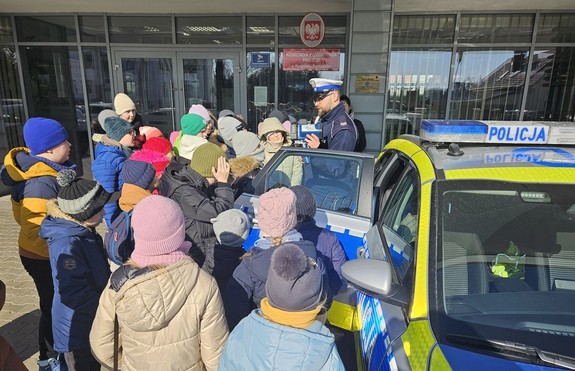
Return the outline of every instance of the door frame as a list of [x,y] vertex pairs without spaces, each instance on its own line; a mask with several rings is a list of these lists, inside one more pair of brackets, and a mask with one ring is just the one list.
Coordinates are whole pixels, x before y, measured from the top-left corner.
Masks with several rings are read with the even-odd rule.
[[123,80],[123,74],[121,60],[122,57],[138,58],[172,58],[172,98],[174,114],[173,116],[174,120],[173,125],[177,131],[179,128],[179,119],[190,107],[185,107],[183,86],[184,82],[183,63],[183,59],[232,59],[234,63],[234,112],[239,113],[246,117],[247,112],[246,81],[242,74],[245,70],[245,58],[242,58],[243,52],[242,48],[208,48],[172,47],[168,48],[164,47],[147,47],[115,46],[110,48],[112,72],[112,81],[113,97],[118,93],[122,92]]

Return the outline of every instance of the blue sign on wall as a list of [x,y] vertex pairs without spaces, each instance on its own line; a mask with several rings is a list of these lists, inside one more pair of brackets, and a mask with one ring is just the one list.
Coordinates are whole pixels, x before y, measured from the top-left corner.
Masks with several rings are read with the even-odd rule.
[[271,67],[270,58],[270,53],[250,53],[251,57],[250,64],[252,68],[267,68]]

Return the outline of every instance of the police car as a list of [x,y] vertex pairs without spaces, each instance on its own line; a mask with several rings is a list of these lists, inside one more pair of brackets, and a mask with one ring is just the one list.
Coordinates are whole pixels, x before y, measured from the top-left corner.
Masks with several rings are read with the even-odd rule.
[[[350,260],[343,268],[344,277],[357,289],[360,350],[364,368],[369,370],[472,369],[520,369],[556,367],[575,368],[575,223],[575,147],[575,128],[573,124],[460,121],[424,121],[420,137],[405,135],[389,143],[377,158],[369,154],[290,148],[280,150],[254,180],[255,194],[245,194],[236,200],[236,206],[253,215],[256,222],[257,197],[272,187],[296,185],[281,172],[282,164],[297,159],[301,164],[304,176],[296,181],[312,190],[318,206],[315,222],[337,233]],[[249,247],[259,232],[256,225],[245,245]]]

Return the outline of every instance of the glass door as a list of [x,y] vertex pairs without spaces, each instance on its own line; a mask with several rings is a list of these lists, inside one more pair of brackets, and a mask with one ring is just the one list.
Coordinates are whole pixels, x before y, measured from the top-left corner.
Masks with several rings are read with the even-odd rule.
[[175,95],[177,88],[174,83],[175,52],[140,52],[123,50],[114,52],[114,73],[116,93],[123,92],[131,97],[135,103],[137,113],[141,114],[145,124],[156,127],[162,131],[167,139],[171,132],[177,129],[175,124],[179,121],[180,113],[184,109],[177,106]]
[[179,97],[181,106],[185,108],[186,113],[193,104],[201,104],[216,116],[222,109],[229,109],[235,112],[240,112],[240,92],[238,75],[241,70],[239,63],[239,53],[199,53],[177,52],[178,65]]

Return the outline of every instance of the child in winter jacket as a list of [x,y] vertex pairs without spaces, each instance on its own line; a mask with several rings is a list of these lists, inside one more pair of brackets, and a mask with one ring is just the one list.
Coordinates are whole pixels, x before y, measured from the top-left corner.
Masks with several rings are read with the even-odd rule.
[[316,261],[324,277],[325,292],[327,296],[326,310],[330,306],[332,296],[329,286],[326,270],[322,260],[318,258],[318,253],[314,245],[308,241],[304,241],[301,234],[294,229],[297,223],[295,206],[296,198],[294,192],[287,188],[275,188],[261,195],[256,211],[260,233],[260,237],[244,256],[230,279],[223,295],[225,310],[229,328],[232,329],[256,307],[260,307],[261,300],[265,297],[265,285],[269,268],[271,256],[276,247],[287,242],[293,243],[302,249],[305,254]]
[[136,106],[132,99],[127,95],[123,93],[118,93],[114,99],[114,105],[115,113],[121,118],[129,123],[134,131],[134,140],[132,147],[136,149],[140,149],[146,140],[146,136],[140,130],[144,124],[142,116],[136,111]]
[[255,191],[252,185],[253,180],[259,172],[264,158],[264,152],[257,135],[251,132],[242,130],[236,133],[233,138],[236,152],[236,157],[230,160],[230,166],[233,179],[232,186],[235,199],[245,192],[253,194]]
[[214,267],[211,275],[216,279],[220,292],[223,292],[229,279],[240,262],[241,258],[245,253],[243,245],[247,238],[251,229],[251,223],[247,215],[239,209],[232,208],[219,214],[216,218],[212,218],[211,221],[218,242],[214,248]]
[[308,371],[331,370],[345,370],[335,345],[334,336],[316,317],[322,308],[325,297],[322,281],[322,273],[316,261],[308,256],[296,244],[286,243],[274,249],[269,266],[265,288],[266,297],[261,300],[261,308],[252,312],[238,324],[229,336],[219,363],[219,371],[266,370],[304,370]]
[[131,211],[135,206],[139,202],[144,198],[152,194],[152,191],[159,187],[159,180],[156,176],[156,171],[152,165],[146,162],[129,159],[124,162],[121,174],[124,183],[121,192],[121,196],[119,200],[120,209],[125,212]]
[[4,165],[1,171],[1,177],[4,184],[11,187],[11,196],[13,216],[20,227],[18,242],[20,259],[25,269],[34,281],[40,301],[40,318],[38,332],[39,357],[41,366],[47,366],[50,358],[48,353],[53,344],[51,310],[54,291],[47,244],[38,234],[40,225],[46,214],[46,205],[48,200],[56,197],[60,188],[56,180],[56,176],[59,170],[76,168],[69,160],[71,145],[68,141],[68,136],[63,126],[56,121],[46,118],[37,117],[28,119],[23,128],[23,136],[27,147],[14,148],[5,156]]
[[[95,159],[91,167],[92,172],[94,179],[100,183],[108,193],[118,192],[122,189],[123,183],[121,172],[124,161],[133,153],[131,149],[135,133],[130,123],[125,120],[118,117],[109,117],[105,119],[104,126],[106,133],[96,147],[95,152]],[[108,227],[119,212],[118,201],[109,203],[105,207],[105,215],[104,219]]]
[[191,113],[193,114],[186,114],[182,116],[180,121],[181,129],[173,144],[173,149],[175,154],[184,158],[191,159],[196,148],[207,142],[207,125],[203,118],[199,115]]
[[40,236],[48,241],[55,292],[52,307],[54,350],[63,354],[69,370],[100,370],[100,365],[91,354],[89,339],[90,329],[96,313],[99,298],[107,283],[110,273],[108,261],[103,246],[102,239],[94,228],[102,222],[104,205],[110,201],[118,198],[119,194],[110,194],[96,181],[75,178],[76,174],[73,170],[63,170],[58,173],[57,180],[61,187],[57,199],[49,201],[47,205],[48,214],[41,225]]
[[326,266],[329,278],[330,286],[334,294],[337,294],[343,283],[343,278],[341,274],[341,266],[348,260],[341,244],[335,233],[327,229],[323,228],[317,226],[314,218],[316,211],[316,203],[313,195],[309,189],[300,185],[298,185],[291,188],[296,195],[296,208],[298,223],[295,229],[302,234],[304,239],[313,242],[320,254],[321,258]]
[[222,212],[232,208],[234,200],[232,190],[228,182],[230,168],[222,149],[211,143],[204,143],[196,149],[189,165],[185,165],[172,161],[164,173],[160,183],[160,194],[174,200],[182,208],[186,222],[186,238],[193,243],[189,255],[205,270],[211,274],[214,264],[214,247],[217,241],[210,220]]
[[107,289],[103,292],[90,335],[90,342],[93,353],[106,369],[111,369],[114,362],[114,319],[117,314],[118,328],[119,367],[122,371],[159,369],[164,370],[216,370],[228,333],[219,292],[215,279],[199,268],[187,254],[191,244],[185,240],[185,220],[180,207],[173,201],[161,196],[151,195],[139,202],[133,212],[132,220],[135,242],[135,248],[127,264],[117,269],[112,275]]

